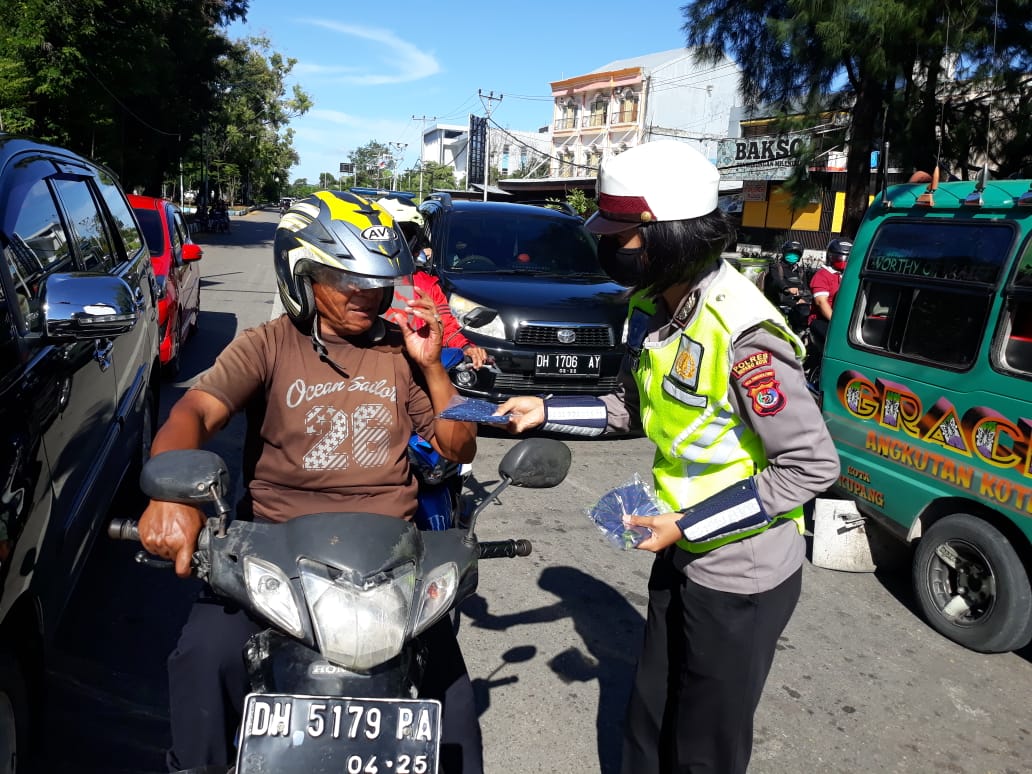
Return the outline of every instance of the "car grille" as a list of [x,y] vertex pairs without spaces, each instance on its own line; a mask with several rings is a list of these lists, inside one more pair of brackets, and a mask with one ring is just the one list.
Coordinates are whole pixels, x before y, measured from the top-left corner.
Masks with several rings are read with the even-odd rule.
[[[611,328],[606,325],[595,325],[548,323],[528,323],[518,326],[515,335],[515,344],[535,346],[554,346],[568,348],[608,348],[614,346],[614,336]],[[576,340],[568,344],[560,341],[558,335],[561,330],[573,331]]]
[[617,388],[618,376],[590,378],[545,378],[522,374],[503,373],[495,375],[494,390],[500,393],[523,394],[555,393],[590,394],[603,394],[611,392]]

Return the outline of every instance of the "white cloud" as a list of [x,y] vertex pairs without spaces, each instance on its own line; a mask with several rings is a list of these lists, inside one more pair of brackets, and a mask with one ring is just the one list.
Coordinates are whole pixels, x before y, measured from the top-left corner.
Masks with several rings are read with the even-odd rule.
[[[441,68],[435,57],[425,52],[416,45],[399,38],[389,30],[346,24],[327,19],[307,19],[303,22],[370,44],[357,52],[357,56],[365,59],[357,65],[323,65],[313,62],[298,62],[294,69],[294,73],[326,77],[334,82],[360,85],[377,85],[402,83],[420,80],[439,73]],[[349,52],[346,46],[336,51]]]

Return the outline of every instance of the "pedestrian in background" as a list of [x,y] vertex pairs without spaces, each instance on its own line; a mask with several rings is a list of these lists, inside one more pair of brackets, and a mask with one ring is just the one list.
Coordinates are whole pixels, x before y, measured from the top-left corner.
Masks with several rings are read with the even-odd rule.
[[608,396],[515,397],[500,405],[498,413],[513,413],[509,428],[518,433],[533,427],[591,435],[642,429],[657,447],[652,470],[656,493],[667,513],[654,517],[629,516],[629,524],[651,528],[652,535],[637,547],[654,552],[645,635],[627,715],[622,766],[624,774],[679,772],[745,773],[751,756],[754,715],[781,635],[799,599],[804,551],[802,505],[831,486],[838,474],[838,458],[818,408],[808,392],[800,365],[804,347],[759,289],[720,257],[734,231],[717,206],[719,175],[713,164],[687,143],[656,140],[602,161],[597,184],[599,210],[586,223],[598,235],[601,266],[615,281],[631,288],[626,357],[620,388]]

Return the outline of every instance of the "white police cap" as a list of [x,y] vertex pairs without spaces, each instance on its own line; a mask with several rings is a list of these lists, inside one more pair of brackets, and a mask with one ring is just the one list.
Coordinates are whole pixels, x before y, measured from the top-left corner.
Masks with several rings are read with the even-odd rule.
[[596,183],[596,191],[599,209],[586,223],[588,230],[600,234],[611,234],[652,222],[690,219],[708,214],[718,207],[719,171],[698,149],[684,142],[672,140],[659,140],[636,146],[621,154],[603,159]]

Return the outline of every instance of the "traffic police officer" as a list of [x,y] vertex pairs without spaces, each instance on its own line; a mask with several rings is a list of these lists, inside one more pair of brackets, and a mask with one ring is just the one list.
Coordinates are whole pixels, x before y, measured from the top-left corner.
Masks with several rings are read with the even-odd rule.
[[734,231],[717,205],[720,174],[693,146],[677,141],[654,141],[602,161],[597,184],[599,210],[586,225],[600,236],[599,258],[611,278],[631,288],[626,359],[619,390],[607,396],[515,397],[501,405],[497,413],[513,413],[509,428],[516,433],[533,427],[590,435],[641,428],[656,445],[653,472],[656,493],[669,512],[656,517],[630,516],[627,522],[651,528],[653,535],[637,547],[657,553],[650,578],[646,630],[628,711],[623,754],[623,773],[702,772],[733,774],[746,771],[752,748],[753,720],[779,639],[799,599],[804,551],[802,506],[836,481],[838,458],[818,407],[808,392],[799,363],[804,347],[760,290],[720,257]]

